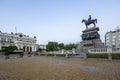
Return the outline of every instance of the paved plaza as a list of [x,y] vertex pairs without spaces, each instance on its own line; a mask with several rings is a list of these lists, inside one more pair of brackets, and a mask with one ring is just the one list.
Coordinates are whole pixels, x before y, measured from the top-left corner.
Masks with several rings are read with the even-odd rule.
[[113,61],[105,60],[89,59],[83,60],[85,59],[75,58],[68,58],[68,59],[61,57],[57,57],[39,56],[33,56],[31,57],[16,58],[6,59],[0,59],[0,80],[119,80],[120,78],[120,61],[118,60],[111,60]]

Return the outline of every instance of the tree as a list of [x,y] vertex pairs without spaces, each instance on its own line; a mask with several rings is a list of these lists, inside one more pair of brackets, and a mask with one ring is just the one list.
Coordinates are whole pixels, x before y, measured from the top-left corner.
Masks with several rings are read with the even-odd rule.
[[47,49],[45,50],[49,51],[53,51],[58,50],[58,42],[48,42],[48,43],[46,47]]
[[15,46],[10,46],[6,47],[2,47],[2,51],[5,52],[9,53],[15,51],[13,50],[17,50],[17,47]]
[[62,43],[57,44],[59,43],[57,42],[48,42],[47,47],[46,45],[46,50],[49,51],[53,51],[57,50],[61,49],[59,50],[63,49],[68,50],[72,50],[73,48],[77,48],[77,44],[72,43],[65,45]]
[[8,46],[8,48],[9,52],[13,52],[14,50],[18,50],[17,46]]
[[58,44],[59,49],[64,49],[64,45],[65,44],[62,43]]
[[6,53],[4,54],[6,57],[6,59],[9,59],[9,55],[13,53],[14,50],[17,50],[17,47],[15,46],[10,46],[6,47],[2,47],[2,51]]
[[37,51],[42,52],[43,49],[39,48],[37,49],[39,50]]
[[67,50],[72,50],[73,48],[77,48],[77,44],[73,44],[75,43],[71,44],[68,44],[64,46],[64,49]]

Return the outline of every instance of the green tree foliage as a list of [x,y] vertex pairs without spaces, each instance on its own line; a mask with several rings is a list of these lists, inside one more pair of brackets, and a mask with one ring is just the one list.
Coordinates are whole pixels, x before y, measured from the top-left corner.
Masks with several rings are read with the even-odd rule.
[[77,48],[77,44],[75,44],[73,43],[64,45],[63,43],[59,43],[58,45],[58,42],[48,42],[47,47],[46,45],[46,50],[49,51],[53,51],[57,50],[61,49],[59,50],[63,49],[68,50],[72,50],[73,48]]
[[46,45],[47,51],[53,51],[58,50],[58,42],[48,42],[47,47]]
[[38,51],[41,52],[43,50],[40,48],[38,48]]
[[46,49],[38,48],[38,50],[36,51],[41,52],[46,51]]
[[12,52],[14,52],[12,51],[17,50],[17,47],[15,46],[10,46],[6,47],[2,47],[2,51],[5,52],[9,52],[7,53]]
[[77,48],[77,44],[71,44],[73,43],[69,44],[68,44],[64,46],[64,49],[67,50],[72,50],[73,48]]
[[62,43],[58,44],[58,46],[60,50],[63,49],[64,49],[64,45],[65,44]]

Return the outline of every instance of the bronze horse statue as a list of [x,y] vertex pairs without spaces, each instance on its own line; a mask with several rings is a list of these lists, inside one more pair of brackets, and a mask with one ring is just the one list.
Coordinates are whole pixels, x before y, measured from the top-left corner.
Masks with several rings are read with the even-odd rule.
[[83,23],[84,22],[86,26],[87,29],[90,24],[91,24],[95,25],[93,26],[96,27],[97,19],[87,20],[83,19],[82,22]]

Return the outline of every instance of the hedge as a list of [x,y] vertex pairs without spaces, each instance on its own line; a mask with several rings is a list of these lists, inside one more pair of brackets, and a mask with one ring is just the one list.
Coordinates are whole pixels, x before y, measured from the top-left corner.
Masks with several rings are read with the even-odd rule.
[[120,54],[112,54],[112,59],[120,59]]
[[[88,54],[88,56],[86,57],[91,58],[103,58],[107,59],[108,58],[108,54],[104,54],[106,53],[102,54]],[[120,53],[115,53],[117,54],[110,54],[112,55],[112,59],[120,59]]]
[[88,56],[86,57],[91,58],[108,58],[108,54],[88,54]]

